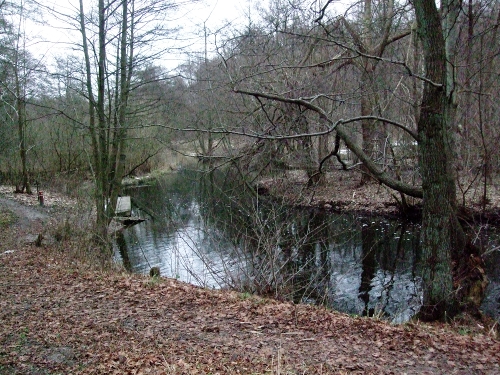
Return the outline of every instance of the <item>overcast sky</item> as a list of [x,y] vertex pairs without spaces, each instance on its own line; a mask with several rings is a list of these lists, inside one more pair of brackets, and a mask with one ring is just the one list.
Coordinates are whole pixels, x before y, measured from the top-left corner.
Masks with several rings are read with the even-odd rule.
[[[180,37],[179,47],[187,47],[194,53],[204,53],[204,27],[206,28],[208,49],[213,51],[215,39],[214,34],[219,33],[224,26],[243,24],[250,9],[254,9],[255,4],[263,5],[267,4],[269,0],[201,0],[180,7],[176,14],[171,14],[171,26],[182,26],[183,32]],[[50,17],[45,17],[45,25],[35,24],[29,21],[26,22],[26,30],[29,41],[26,46],[33,54],[35,58],[40,59],[47,65],[51,65],[55,57],[70,53],[68,47],[74,47],[75,37],[79,43],[80,33],[72,28],[68,30],[68,25],[61,21],[57,21]],[[56,9],[63,14],[76,14],[78,6],[78,0],[46,0],[45,5]],[[170,68],[173,68],[189,58],[187,53],[174,53],[164,57],[163,63]],[[18,24],[19,18],[12,20],[14,24]]]
[[[236,26],[244,23],[248,13],[253,11],[256,4],[262,5],[267,4],[268,0],[203,0],[188,6],[182,7],[178,10],[179,16],[176,20],[183,29],[185,37],[188,38],[189,49],[194,52],[200,53],[204,53],[204,28],[206,29],[207,35],[207,47],[209,51],[214,49],[214,45],[217,33],[220,41],[220,33],[229,25]],[[175,61],[182,62],[186,55],[177,55],[173,54],[168,58],[172,59],[172,64],[175,65]]]
[[192,13],[192,21],[198,24],[205,22],[211,27],[219,26],[226,21],[232,21],[236,22],[240,21],[243,14],[248,11],[249,8],[258,3],[262,3],[265,1],[253,0],[242,0],[238,1],[232,0],[205,0],[200,3],[193,6],[194,9]]

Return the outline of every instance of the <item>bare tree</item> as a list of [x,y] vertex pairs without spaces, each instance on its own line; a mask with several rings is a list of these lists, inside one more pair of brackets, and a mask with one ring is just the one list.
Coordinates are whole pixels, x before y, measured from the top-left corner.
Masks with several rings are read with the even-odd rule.
[[483,210],[487,209],[489,203],[488,192],[493,177],[498,175],[498,158],[497,145],[500,135],[495,124],[500,109],[497,98],[498,86],[495,77],[498,64],[498,51],[491,49],[498,37],[498,29],[500,25],[500,10],[498,2],[469,0],[462,9],[465,16],[458,17],[457,23],[458,35],[456,39],[455,69],[456,77],[456,139],[458,158],[457,168],[458,172],[457,181],[462,194],[462,204],[465,204],[466,196],[475,191],[481,181],[481,193],[478,197]]
[[79,16],[79,29],[81,33],[85,65],[86,96],[88,100],[89,122],[88,126],[92,148],[92,167],[96,183],[95,198],[97,213],[96,225],[98,236],[106,242],[107,227],[113,217],[124,174],[127,146],[127,135],[130,124],[129,99],[133,87],[132,78],[137,66],[160,56],[165,49],[161,47],[151,52],[151,43],[162,39],[170,32],[162,22],[165,13],[176,5],[162,0],[151,2],[143,2],[136,0],[123,0],[118,3],[98,0],[97,14],[86,14],[83,1],[80,1]]
[[[409,24],[402,31],[394,32],[394,28],[397,18],[397,12],[395,8],[394,0],[382,1],[364,0],[362,4],[362,8],[359,25],[345,17],[340,17],[341,23],[351,38],[346,53],[356,55],[348,61],[360,71],[360,90],[361,94],[360,107],[360,116],[368,116],[372,115],[381,116],[383,112],[381,100],[377,88],[381,72],[377,72],[377,67],[385,53],[386,49],[393,43],[409,35],[411,31]],[[386,133],[384,129],[386,124],[381,124],[374,120],[366,119],[361,121],[363,149],[365,153],[375,159],[383,145]],[[369,170],[365,168],[361,182],[366,183],[370,180]]]
[[[454,293],[452,277],[452,259],[458,262],[464,262],[465,236],[457,217],[452,126],[455,110],[453,60],[452,48],[454,31],[451,20],[446,17],[456,17],[454,0],[442,2],[442,9],[446,9],[444,23],[441,22],[440,12],[432,0],[415,0],[413,4],[417,23],[417,31],[423,54],[424,72],[413,71],[406,60],[383,57],[381,53],[388,45],[390,38],[387,34],[390,26],[382,25],[383,35],[378,51],[366,50],[374,45],[369,40],[359,41],[356,48],[350,48],[347,56],[340,55],[330,58],[328,64],[346,59],[361,57],[364,73],[382,62],[395,72],[399,69],[401,75],[410,74],[423,88],[421,103],[419,103],[417,131],[398,119],[385,117],[382,113],[371,112],[348,118],[338,118],[338,114],[324,103],[333,102],[337,99],[327,92],[310,92],[306,95],[283,86],[274,78],[270,77],[269,72],[278,72],[284,76],[299,69],[306,71],[326,66],[324,64],[293,64],[281,57],[282,61],[274,65],[274,55],[264,53],[256,65],[245,68],[237,58],[228,57],[224,62],[233,83],[235,93],[253,98],[254,111],[261,109],[268,114],[275,101],[298,107],[308,114],[314,113],[325,123],[325,128],[314,132],[304,129],[294,134],[275,132],[251,132],[225,129],[228,133],[249,135],[259,139],[280,141],[335,133],[363,163],[372,176],[387,186],[410,196],[423,198],[422,243],[421,255],[422,273],[425,286],[424,303],[420,315],[425,320],[444,319],[454,315],[458,310],[458,298]],[[376,163],[370,152],[359,145],[349,127],[358,122],[391,126],[405,132],[419,143],[419,160],[422,182],[421,187],[407,183]],[[400,38],[409,33],[405,31],[395,38]],[[445,39],[445,31],[449,35],[452,40]],[[354,40],[359,39],[353,31]],[[447,61],[448,53],[452,59]]]
[[[25,22],[29,11],[26,7],[25,1],[20,1],[18,4],[10,4],[12,16],[16,20],[16,24],[12,26],[7,34],[7,38],[9,45],[4,49],[3,64],[7,72],[6,80],[2,81],[2,91],[7,94],[1,98],[3,103],[7,108],[7,112],[17,128],[18,146],[21,168],[21,183],[16,183],[16,191],[21,193],[24,192],[31,194],[31,189],[29,172],[28,167],[28,153],[27,130],[28,121],[26,108],[29,94],[33,89],[33,76],[38,64],[27,50],[26,45],[26,37]],[[5,8],[6,4],[2,4],[2,8]]]

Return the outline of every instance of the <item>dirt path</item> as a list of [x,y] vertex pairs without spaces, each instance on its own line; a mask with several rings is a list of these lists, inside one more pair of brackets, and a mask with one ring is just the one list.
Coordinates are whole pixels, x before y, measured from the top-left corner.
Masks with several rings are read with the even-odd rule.
[[11,250],[18,247],[35,242],[39,234],[43,233],[44,226],[49,220],[49,215],[33,207],[25,205],[15,200],[0,197],[0,212],[11,214],[14,224],[8,227],[0,228],[0,253]]
[[59,219],[67,217],[74,213],[75,209],[78,205],[77,201],[59,193],[49,192],[45,194],[45,202],[44,207],[40,206],[36,194],[16,194],[13,187],[0,185],[0,214],[3,212],[10,213],[13,217],[14,221],[14,225],[4,227],[0,227],[0,250],[16,245],[21,246],[28,244],[34,241],[39,234],[46,236],[46,242],[53,241],[48,239],[48,227]]
[[0,197],[0,207],[4,208],[14,213],[17,218],[17,225],[20,227],[25,229],[31,227],[35,223],[42,223],[49,218],[48,214],[37,209],[31,206],[26,205],[14,200]]
[[280,302],[234,292],[206,290],[168,279],[155,279],[118,272],[95,271],[87,265],[79,265],[69,258],[64,247],[46,246],[38,247],[24,243],[5,252],[5,243],[15,243],[20,233],[37,234],[47,223],[49,213],[0,198],[0,204],[15,213],[19,219],[3,231],[0,260],[0,374],[46,375],[51,374],[500,374],[500,343],[488,335],[488,328],[465,326],[459,331],[445,325],[412,323],[396,326],[372,319],[352,317],[317,307]]

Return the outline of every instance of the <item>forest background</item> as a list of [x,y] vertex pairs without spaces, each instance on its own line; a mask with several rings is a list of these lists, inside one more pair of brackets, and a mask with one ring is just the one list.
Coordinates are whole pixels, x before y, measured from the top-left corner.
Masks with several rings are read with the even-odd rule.
[[[475,283],[457,289],[466,291],[461,296],[454,293],[453,267],[464,268],[474,251],[469,248],[458,213],[470,191],[482,191],[475,203],[485,212],[498,174],[498,33],[500,9],[497,1],[442,1],[438,9],[433,1],[362,0],[339,8],[334,1],[274,1],[247,12],[244,22],[212,30],[201,26],[202,49],[174,69],[164,64],[170,52],[184,48],[181,34],[167,21],[191,2],[125,0],[116,2],[100,0],[63,9],[29,1],[1,2],[0,81],[1,86],[0,167],[3,179],[15,185],[18,192],[32,193],[35,185],[59,182],[67,194],[78,194],[85,181],[93,182],[89,192],[95,207],[94,241],[104,254],[109,254],[107,234],[124,177],[144,174],[172,167],[173,154],[199,158],[205,168],[230,167],[244,180],[250,183],[265,176],[281,176],[288,170],[305,170],[308,186],[325,183],[328,170],[358,170],[360,185],[377,181],[395,191],[394,198],[402,213],[410,211],[414,204],[422,205],[422,275],[426,284],[421,318],[432,320],[453,316]],[[78,35],[50,65],[28,47],[27,22],[41,22],[44,14],[57,18],[58,31]]]

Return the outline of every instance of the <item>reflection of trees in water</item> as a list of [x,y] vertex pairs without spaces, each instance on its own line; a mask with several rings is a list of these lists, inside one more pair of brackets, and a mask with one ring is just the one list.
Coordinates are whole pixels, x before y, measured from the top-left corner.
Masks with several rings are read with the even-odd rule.
[[364,308],[362,314],[364,316],[374,316],[374,308],[369,308],[370,292],[372,289],[372,281],[375,276],[376,270],[376,245],[377,240],[375,230],[375,226],[369,225],[363,225],[361,229],[362,247],[362,255],[361,262],[362,266],[361,281],[359,289],[359,298],[364,302]]
[[139,225],[132,226],[115,240],[125,266],[128,261],[137,269],[149,271],[150,265],[160,265],[162,261],[161,254],[166,245],[166,239],[172,238],[177,232],[186,227],[191,219],[197,215],[193,207],[193,188],[199,184],[199,175],[196,171],[184,169],[176,173],[167,174],[157,179],[152,180],[150,184],[130,187],[126,189],[124,193],[132,197],[133,206],[133,214],[139,216],[147,218],[147,222]]
[[[365,218],[360,222],[358,218],[348,215],[336,215],[315,209],[295,209],[256,196],[249,191],[247,186],[230,173],[208,173],[202,181],[199,193],[200,212],[206,226],[216,227],[232,240],[232,258],[237,260],[237,271],[232,270],[228,284],[237,289],[288,299],[298,302],[305,301],[330,305],[335,298],[337,285],[331,280],[332,270],[338,266],[333,263],[338,257],[331,252],[355,251],[351,256],[340,256],[351,261],[347,265],[351,272],[359,269],[356,294],[348,298],[361,301],[361,310],[351,311],[368,316],[376,314],[391,315],[395,308],[386,308],[387,304],[406,298],[397,283],[412,283],[412,278],[402,282],[400,275],[413,273],[414,250],[419,242],[406,223],[393,224],[381,219]],[[352,306],[360,305],[354,301]]]
[[327,282],[329,273],[328,262],[328,234],[329,228],[327,224],[326,215],[325,211],[308,210],[304,212],[294,211],[287,220],[287,229],[282,241],[287,245],[282,247],[286,264],[287,278],[290,283],[289,290],[289,298],[296,302],[311,301],[324,301]]
[[359,297],[363,302],[362,316],[383,316],[392,315],[386,309],[390,302],[405,297],[400,295],[392,296],[400,292],[394,289],[396,283],[402,281],[397,278],[404,274],[411,274],[414,280],[415,250],[418,245],[418,236],[414,229],[410,231],[408,222],[402,222],[392,226],[387,222],[366,218],[361,227],[362,251],[361,263],[362,269],[359,291]]
[[[220,285],[299,302],[321,303],[338,308],[339,293],[344,302],[340,302],[349,312],[367,315],[378,313],[392,315],[396,308],[387,306],[406,298],[402,291],[413,283],[414,250],[419,242],[406,223],[393,224],[381,219],[365,218],[360,223],[360,218],[349,215],[337,215],[320,210],[306,209],[294,209],[286,205],[255,194],[251,187],[241,179],[235,171],[229,168],[202,173],[186,170],[165,177],[152,189],[145,188],[137,189],[137,197],[158,216],[147,230],[153,231],[150,238],[164,240],[164,235],[171,235],[189,223],[198,223],[203,239],[201,245],[205,248],[196,250],[200,257],[213,272]],[[214,268],[215,257],[224,262],[220,268]]]
[[159,225],[172,225],[177,222],[187,222],[192,215],[191,206],[193,199],[193,187],[199,184],[199,174],[195,171],[186,169],[182,169],[176,173],[167,174],[157,179],[152,181],[150,186],[137,186],[126,189],[126,194],[132,195],[133,201],[138,205],[139,209],[144,208],[144,213],[152,215],[153,221]]
[[363,256],[361,260],[362,268],[361,283],[358,295],[363,302],[363,309],[362,314],[366,316],[380,316],[391,317],[399,321],[408,319],[419,310],[421,295],[420,282],[418,277],[415,273],[415,258],[418,245],[418,230],[405,222],[393,223],[370,219],[362,226],[362,250]]
[[226,284],[234,288],[264,294],[276,295],[279,282],[279,270],[281,266],[281,260],[275,246],[280,239],[282,217],[285,208],[268,204],[265,198],[257,196],[250,186],[238,177],[235,171],[229,168],[223,171],[218,170],[205,174],[201,181],[198,198],[202,220],[206,228],[217,228],[232,245],[232,249],[224,249],[225,252],[230,252],[236,266],[228,268]]
[[122,261],[124,267],[128,272],[132,272],[132,267],[129,256],[128,251],[127,243],[125,239],[124,234],[122,230],[120,230],[115,232],[115,237],[116,243],[118,247],[120,255],[121,255]]
[[228,284],[239,289],[277,297],[281,297],[294,281],[294,267],[290,254],[293,249],[300,249],[306,241],[300,238],[302,229],[300,225],[293,229],[292,210],[287,206],[270,202],[268,198],[259,196],[233,172],[229,169],[223,172],[217,171],[206,174],[202,180],[198,196],[201,216],[205,227],[217,227],[229,239],[233,246],[231,250],[233,259],[237,259],[237,270],[228,275]]
[[206,227],[217,227],[229,234],[229,237],[237,239],[246,234],[246,230],[252,222],[252,217],[254,214],[254,207],[253,196],[246,185],[231,172],[231,168],[226,170],[214,170],[207,172],[201,174],[197,197],[201,217]]

